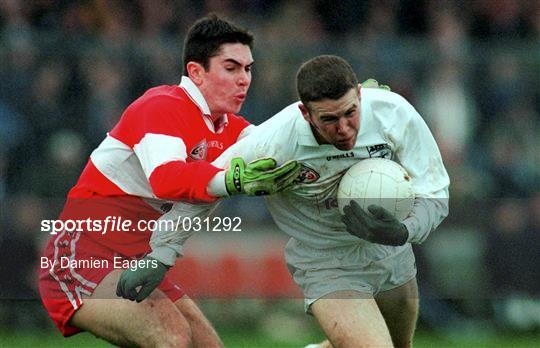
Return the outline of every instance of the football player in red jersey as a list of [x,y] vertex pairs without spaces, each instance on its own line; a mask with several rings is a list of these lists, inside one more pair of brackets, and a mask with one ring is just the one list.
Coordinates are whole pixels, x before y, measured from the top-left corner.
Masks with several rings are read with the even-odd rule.
[[[251,81],[253,36],[248,32],[212,14],[196,22],[189,30],[184,46],[184,74],[179,85],[161,86],[149,89],[126,109],[119,121],[92,154],[76,185],[70,190],[60,221],[93,221],[73,230],[64,229],[52,236],[42,258],[48,266],[41,268],[39,284],[41,298],[47,311],[65,337],[85,330],[116,345],[129,346],[221,347],[222,343],[211,325],[193,301],[187,297],[179,286],[166,277],[144,302],[138,303],[117,297],[116,288],[122,269],[116,266],[144,258],[147,266],[166,272],[167,266],[147,256],[151,231],[142,229],[140,223],[157,219],[176,201],[210,203],[218,199],[207,192],[207,185],[214,176],[224,170],[211,164],[222,152],[249,132],[252,126],[237,114],[246,97]],[[229,194],[270,194],[286,188],[299,175],[300,165],[294,161],[279,166],[271,159],[262,159],[246,164],[237,157],[234,164],[222,174]],[[104,232],[98,228],[108,221],[130,221],[130,229],[118,228]]]

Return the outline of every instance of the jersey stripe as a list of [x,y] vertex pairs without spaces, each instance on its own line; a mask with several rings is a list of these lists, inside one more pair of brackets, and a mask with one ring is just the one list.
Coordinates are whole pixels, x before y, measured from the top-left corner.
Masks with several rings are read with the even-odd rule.
[[148,179],[142,169],[139,161],[130,147],[118,140],[108,135],[100,145],[90,156],[91,160],[94,165],[106,178],[117,186],[124,192],[131,195],[148,198],[156,198],[152,192],[148,183]]
[[148,179],[156,167],[172,161],[185,161],[187,156],[186,151],[186,146],[181,138],[162,134],[148,133],[147,132],[138,144],[135,144],[133,150],[137,154],[143,170]]

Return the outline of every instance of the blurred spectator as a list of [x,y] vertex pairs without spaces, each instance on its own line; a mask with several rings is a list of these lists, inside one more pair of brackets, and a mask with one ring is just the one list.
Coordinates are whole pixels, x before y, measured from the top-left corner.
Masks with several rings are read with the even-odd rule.
[[[6,152],[4,149],[0,148],[0,209],[5,209],[2,207],[2,203],[6,196],[7,192],[7,176],[6,172],[7,164]],[[2,217],[0,213],[0,215],[0,225]]]
[[511,295],[515,293],[525,293],[529,295],[539,295],[539,274],[537,269],[538,253],[540,242],[538,227],[531,228],[530,213],[537,208],[537,202],[529,207],[527,201],[522,199],[503,199],[495,201],[492,222],[487,230],[486,266],[489,271],[492,296],[497,297]]
[[32,128],[34,150],[45,151],[44,145],[50,135],[56,130],[64,125],[65,114],[64,95],[68,76],[64,64],[60,61],[54,62],[43,62],[38,68],[30,90],[30,97],[25,106],[25,114]]
[[494,316],[496,323],[506,329],[533,330],[540,328],[540,316],[538,311],[540,294],[540,272],[538,268],[538,251],[540,247],[540,193],[536,192],[530,201],[522,199],[504,199],[496,201],[493,219],[493,223],[489,226],[487,244],[486,266],[490,279],[490,296],[494,311]]
[[[360,2],[352,0],[333,1],[331,0],[316,0],[314,8],[319,18],[320,18],[324,28],[328,33],[336,37],[338,37],[346,34],[355,28],[357,28],[365,21],[368,7],[370,6],[370,2],[365,1]],[[376,7],[379,2],[371,2]]]
[[488,39],[492,38],[503,39],[516,39],[530,37],[533,32],[530,22],[526,19],[529,8],[528,3],[535,3],[524,0],[480,0],[472,2],[472,12],[471,35],[476,38],[481,39]]
[[420,37],[425,35],[428,30],[428,8],[429,0],[400,0],[398,3],[398,7],[397,11],[400,15],[397,17],[397,21],[400,33],[406,36],[416,36]]
[[438,143],[444,159],[451,164],[459,162],[459,159],[468,156],[467,148],[471,143],[476,123],[475,106],[466,87],[465,74],[461,65],[454,60],[444,59],[435,66],[429,78],[424,92],[421,97],[423,102],[423,114]]
[[141,81],[141,85],[134,86],[134,89],[141,92],[133,91],[132,95],[135,94],[141,95],[147,89],[153,86],[164,84],[178,84],[181,78],[183,68],[180,58],[182,55],[181,51],[182,40],[178,37],[170,37],[157,39],[154,37],[147,37],[140,44],[138,53],[132,60],[138,66],[144,67],[133,72],[135,81]]
[[92,143],[92,147],[96,146],[105,138],[106,132],[114,126],[122,114],[123,109],[129,104],[130,100],[129,88],[130,76],[128,66],[117,59],[106,56],[102,51],[89,51],[82,61],[81,65],[82,73],[88,92],[86,109],[87,119],[82,121],[86,121],[86,127],[85,132]]
[[18,111],[22,111],[26,105],[34,76],[34,73],[37,62],[38,49],[35,45],[32,38],[32,34],[24,28],[6,28],[3,33],[3,46],[5,46],[5,52],[1,53],[3,57],[0,67],[0,77],[2,81],[0,85],[0,97]]
[[46,208],[43,201],[33,195],[17,195],[4,204],[11,210],[0,221],[0,228],[2,232],[0,236],[0,268],[2,276],[0,280],[0,301],[2,301],[2,314],[0,321],[3,328],[14,327],[34,328],[46,322],[42,313],[28,312],[31,306],[26,306],[27,300],[34,300],[38,298],[37,289],[38,248],[40,247],[40,240],[47,236],[42,236],[40,230],[40,223],[46,214]]
[[[11,156],[12,158],[16,149],[20,148],[25,141],[30,138],[30,126],[24,119],[21,114],[17,112],[14,108],[0,99],[0,203],[8,192],[8,183],[10,183],[10,176],[13,177],[11,174],[17,169],[9,167]],[[19,168],[25,164],[18,158],[15,166]]]
[[443,58],[441,59],[462,60],[462,62],[469,54],[468,40],[465,31],[465,26],[463,17],[458,14],[460,10],[457,6],[455,2],[447,1],[438,1],[430,3],[429,8],[429,18],[430,38],[434,47],[435,52]]
[[[529,231],[529,235],[533,238],[529,240],[530,244],[527,252],[529,255],[531,262],[537,265],[539,256],[537,251],[540,250],[540,190],[539,190],[532,194],[529,201],[528,212],[530,220]],[[531,282],[528,286],[529,295],[531,295],[537,298],[540,297],[540,268],[536,266],[530,269],[531,275]]]
[[24,119],[19,112],[18,112],[11,106],[0,98],[0,146],[4,151],[9,150],[19,144],[23,139],[29,135],[29,124]]
[[74,185],[86,161],[88,156],[86,144],[77,133],[69,130],[59,130],[52,134],[46,145],[46,153],[41,157],[29,162],[29,164],[22,173],[20,190],[25,192],[34,194],[42,198],[46,198],[50,209],[58,208],[57,205],[62,204],[68,192]]
[[2,273],[0,289],[0,299],[27,299],[36,298],[36,284],[32,277],[35,273],[37,265],[37,250],[40,238],[40,221],[44,218],[46,210],[43,202],[37,197],[33,195],[19,195],[9,200],[9,205],[11,212],[5,216],[4,226],[0,241],[0,251]]
[[492,178],[492,196],[497,197],[527,197],[537,188],[540,175],[540,160],[538,156],[538,150],[540,143],[538,136],[540,132],[540,118],[535,113],[531,105],[519,99],[514,103],[510,104],[508,108],[504,108],[494,115],[491,125],[486,130],[487,134],[486,149],[488,153],[487,169]]
[[517,52],[507,51],[498,51],[492,56],[487,64],[488,69],[487,76],[484,80],[487,85],[482,86],[477,92],[479,96],[479,103],[484,117],[480,119],[479,137],[485,137],[484,131],[495,121],[503,121],[508,115],[500,111],[507,110],[513,102],[527,98],[530,93],[527,79],[528,70],[518,57]]

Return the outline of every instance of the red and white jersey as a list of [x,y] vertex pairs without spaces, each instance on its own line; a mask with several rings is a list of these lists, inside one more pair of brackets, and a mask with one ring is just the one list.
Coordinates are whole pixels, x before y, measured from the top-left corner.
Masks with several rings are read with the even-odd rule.
[[208,107],[201,93],[188,77],[183,77],[180,86],[161,86],[150,89],[128,107],[115,127],[108,133],[106,138],[92,153],[88,163],[75,187],[71,190],[68,197],[87,197],[88,192],[103,196],[131,195],[146,198],[173,201],[188,201],[211,202],[216,199],[208,195],[206,189],[209,180],[221,169],[209,164],[214,160],[226,149],[238,140],[242,132],[249,124],[244,118],[233,114],[226,114],[214,123],[210,120]]
[[[218,156],[252,128],[246,120],[234,114],[225,114],[213,123],[210,117],[210,111],[202,94],[189,78],[183,77],[180,85],[154,87],[150,89],[127,108],[118,123],[107,135],[105,139],[93,152],[77,183],[68,194],[68,201],[91,198],[95,201],[101,199],[110,203],[113,197],[119,202],[130,202],[129,204],[117,203],[126,208],[126,214],[146,219],[155,219],[164,212],[159,209],[165,203],[175,201],[206,203],[216,201],[206,191],[209,180],[222,169],[211,164]],[[119,246],[123,238],[131,239],[125,235],[114,238]],[[70,218],[66,211],[71,209],[66,206],[63,217]],[[145,234],[146,248],[149,235]]]

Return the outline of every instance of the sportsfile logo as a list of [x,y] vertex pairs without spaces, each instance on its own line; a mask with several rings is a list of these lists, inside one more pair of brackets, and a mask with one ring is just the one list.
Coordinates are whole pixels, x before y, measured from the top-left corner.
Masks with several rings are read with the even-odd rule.
[[53,235],[67,233],[71,235],[75,232],[96,233],[103,235],[108,233],[119,232],[130,233],[162,231],[193,231],[197,232],[202,230],[218,232],[225,231],[230,231],[241,232],[241,217],[199,217],[179,216],[175,219],[141,220],[134,220],[125,218],[121,216],[108,216],[103,219],[89,219],[41,220],[41,231]]
[[151,221],[156,222],[155,220],[143,220],[137,221],[137,225],[135,226],[132,220],[124,218],[121,216],[108,216],[103,219],[93,219],[89,218],[85,219],[46,220],[41,220],[41,231],[54,235],[64,232],[70,233],[77,232],[94,232],[102,235],[111,232],[129,232],[139,230],[149,230],[153,231],[154,227],[150,225]]

